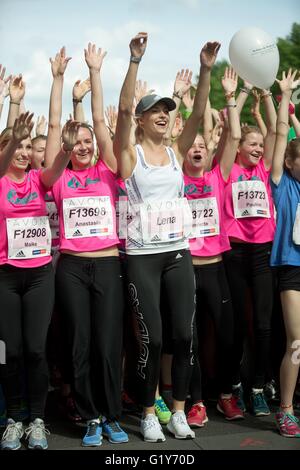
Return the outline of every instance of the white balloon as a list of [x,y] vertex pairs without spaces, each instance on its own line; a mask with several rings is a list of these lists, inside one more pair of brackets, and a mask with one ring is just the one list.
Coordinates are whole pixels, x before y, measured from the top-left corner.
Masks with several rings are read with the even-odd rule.
[[231,39],[229,47],[229,55],[231,63],[240,77],[258,88],[267,89],[274,83],[279,67],[279,52],[275,41],[267,32],[255,27],[247,27],[238,31]]

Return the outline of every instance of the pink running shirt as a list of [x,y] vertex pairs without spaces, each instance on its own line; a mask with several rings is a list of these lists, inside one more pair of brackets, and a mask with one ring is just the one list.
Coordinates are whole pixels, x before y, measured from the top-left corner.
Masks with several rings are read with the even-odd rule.
[[[8,264],[20,268],[32,268],[42,266],[50,262],[52,258],[50,255],[42,256],[39,250],[32,248],[31,252],[32,258],[22,259],[22,248],[19,252],[20,259],[8,259],[8,242],[7,231],[8,223],[7,219],[19,219],[35,217],[45,217],[47,213],[45,201],[45,195],[48,189],[45,188],[40,178],[42,170],[30,170],[25,176],[24,182],[16,182],[5,176],[0,179],[0,196],[1,200],[0,219],[0,265]],[[20,228],[17,238],[20,238],[22,232],[26,233],[26,238],[34,234],[34,230],[29,226]],[[34,238],[31,238],[32,242],[34,242]]]
[[[224,215],[226,231],[229,237],[234,237],[248,243],[265,243],[273,240],[275,231],[274,208],[270,184],[269,180],[270,174],[270,170],[266,170],[262,158],[256,166],[248,168],[241,168],[238,164],[234,163],[229,179],[229,183],[226,187],[225,192]],[[257,190],[254,188],[248,187],[238,189],[238,199],[241,194],[244,201],[244,214],[246,214],[247,206],[251,207],[254,199],[257,198],[258,203],[262,205],[261,213],[266,213],[265,204],[269,205],[269,217],[265,216],[249,217],[246,216],[237,218],[234,215],[233,190],[233,184],[239,182],[249,184],[258,184]],[[263,184],[266,192],[261,191]]]
[[[195,201],[200,200],[201,205],[191,207],[194,221],[201,210],[202,217],[201,221],[208,225],[208,229],[204,226],[200,229],[204,235],[207,231],[211,233],[215,231],[220,233],[215,235],[205,236],[201,236],[189,240],[190,249],[192,256],[206,257],[213,256],[217,256],[225,251],[230,250],[229,240],[224,227],[223,206],[225,188],[227,184],[224,180],[220,170],[220,166],[216,165],[211,171],[207,172],[201,177],[191,177],[184,174],[185,190],[185,197],[189,200]],[[210,226],[209,217],[211,210],[209,207],[214,208],[214,215],[218,216],[219,223]],[[202,207],[202,203],[208,202],[208,198],[210,199],[210,205]],[[207,201],[202,201],[206,199]]]
[[98,160],[96,165],[84,170],[72,170],[67,168],[63,173],[59,180],[53,186],[52,191],[59,215],[60,246],[60,250],[68,250],[76,252],[92,252],[107,248],[118,244],[119,242],[116,232],[116,217],[115,210],[116,192],[115,187],[116,175],[107,166],[102,160]]

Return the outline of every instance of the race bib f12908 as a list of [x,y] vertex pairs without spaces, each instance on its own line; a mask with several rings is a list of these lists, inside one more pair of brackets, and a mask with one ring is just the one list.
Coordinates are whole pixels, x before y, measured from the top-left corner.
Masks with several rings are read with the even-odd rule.
[[8,259],[25,259],[36,258],[50,255],[51,249],[51,232],[47,215],[40,217],[33,217],[11,218],[7,219],[6,222],[8,242]]

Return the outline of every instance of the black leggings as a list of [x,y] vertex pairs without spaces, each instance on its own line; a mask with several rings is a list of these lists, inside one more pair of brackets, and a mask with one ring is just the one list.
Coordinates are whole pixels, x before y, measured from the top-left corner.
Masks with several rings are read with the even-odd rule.
[[7,415],[16,421],[20,421],[20,413],[22,394],[22,384],[23,368],[25,368],[26,386],[31,420],[38,418],[43,418],[48,389],[48,369],[46,359],[46,345],[47,333],[50,322],[54,301],[54,275],[52,263],[36,268],[19,268],[8,265],[0,266],[0,296],[1,302],[0,325],[0,339],[6,343],[6,365],[0,365],[0,379],[7,406]]
[[194,299],[195,291],[193,267],[190,252],[186,250],[179,250],[170,252],[155,254],[132,256],[128,256],[128,272],[129,292],[133,311],[136,317],[139,329],[139,338],[140,349],[137,366],[138,398],[141,404],[145,407],[153,406],[155,398],[155,391],[159,380],[161,348],[162,344],[162,327],[160,307],[160,296],[162,282],[164,286],[164,290],[170,310],[171,319],[172,337],[174,348],[172,371],[173,397],[177,400],[184,401],[187,397],[193,361],[192,336],[192,329],[195,306]]
[[240,378],[239,371],[243,353],[244,340],[247,333],[247,305],[246,301],[248,288],[251,289],[253,312],[253,330],[255,345],[254,377],[253,388],[262,388],[265,381],[265,376],[269,366],[271,338],[271,327],[273,300],[273,291],[274,279],[272,270],[270,266],[270,255],[272,247],[272,242],[259,244],[241,243],[231,243],[232,250],[224,254],[225,265],[233,303],[235,330],[235,335],[234,339],[235,345],[234,363],[235,373],[234,383],[240,383]]
[[202,327],[203,323],[203,315],[204,311],[208,312],[213,320],[217,350],[217,367],[218,387],[220,392],[225,393],[231,393],[233,376],[233,335],[234,331],[232,302],[223,261],[212,264],[204,265],[194,265],[194,269],[196,282],[196,315],[195,322],[196,326],[194,343],[195,353],[195,362],[190,387],[191,398],[193,403],[200,401],[202,397],[201,370],[199,360],[197,335],[199,338],[203,337]]
[[56,277],[56,291],[58,308],[62,319],[62,327],[66,336],[67,352],[66,359],[72,367],[71,383],[77,407],[80,414],[85,420],[98,418],[101,413],[110,419],[118,418],[121,412],[121,364],[123,320],[123,295],[122,274],[118,257],[88,258],[62,254],[58,262]]

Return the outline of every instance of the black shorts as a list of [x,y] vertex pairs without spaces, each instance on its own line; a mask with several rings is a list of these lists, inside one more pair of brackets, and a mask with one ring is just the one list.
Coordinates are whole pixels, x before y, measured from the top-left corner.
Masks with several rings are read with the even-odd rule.
[[278,284],[279,292],[285,291],[288,290],[300,291],[300,266],[297,266],[286,265],[278,267]]

